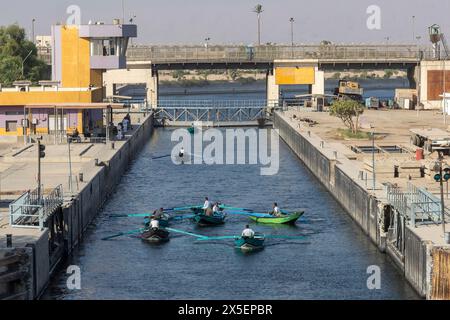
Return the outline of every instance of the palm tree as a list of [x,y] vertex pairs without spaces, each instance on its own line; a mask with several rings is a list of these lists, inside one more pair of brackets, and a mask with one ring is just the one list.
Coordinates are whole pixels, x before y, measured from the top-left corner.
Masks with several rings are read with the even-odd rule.
[[261,4],[257,4],[259,5],[256,5],[253,11],[254,12],[257,14],[258,22],[258,45],[261,45],[261,15],[263,11],[263,8]]

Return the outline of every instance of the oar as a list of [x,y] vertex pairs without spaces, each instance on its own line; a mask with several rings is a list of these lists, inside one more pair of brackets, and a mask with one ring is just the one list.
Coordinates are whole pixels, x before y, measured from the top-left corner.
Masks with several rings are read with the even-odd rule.
[[220,205],[220,208],[228,210],[245,211],[249,212],[253,212],[253,210],[252,209],[240,208],[232,207],[224,205]]
[[278,239],[304,239],[307,237],[303,236],[291,236],[275,235],[268,235],[266,236],[265,237],[265,238]]
[[135,230],[126,232],[122,232],[114,235],[103,238],[100,240],[106,241],[115,238],[127,235],[130,235],[140,233],[144,231],[144,229],[138,229],[140,230]]
[[265,213],[258,213],[248,212],[230,211],[226,211],[226,213],[233,215],[239,215],[255,217],[262,218],[268,218],[273,217],[272,215]]
[[206,237],[198,239],[198,241],[206,241],[223,240],[227,240],[239,238],[238,236],[220,236],[218,237]]
[[143,213],[141,214],[131,214],[115,215],[109,215],[109,217],[114,218],[125,218],[142,217],[148,217],[151,215],[148,213]]
[[176,233],[192,236],[197,238],[202,239],[206,237],[206,236],[201,235],[188,232],[181,230],[170,228],[166,228],[166,230]]
[[197,205],[191,205],[193,206],[180,207],[176,207],[172,208],[164,209],[164,211],[179,211],[190,210],[194,208],[200,208],[203,206]]

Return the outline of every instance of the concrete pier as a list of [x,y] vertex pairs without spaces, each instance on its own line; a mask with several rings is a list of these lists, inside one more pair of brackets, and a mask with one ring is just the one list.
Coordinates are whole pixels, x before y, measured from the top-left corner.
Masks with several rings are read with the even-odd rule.
[[[149,139],[153,129],[153,116],[149,115],[140,124],[134,121],[133,128],[122,141],[114,141],[114,149],[111,143],[105,144],[71,144],[73,177],[72,192],[69,191],[68,145],[47,145],[47,154],[42,166],[44,190],[62,184],[64,192],[64,205],[55,215],[54,231],[49,229],[10,228],[7,205],[3,205],[0,214],[0,299],[38,299],[46,288],[52,273],[62,259],[76,248],[82,240],[86,230],[118,183],[130,163]],[[0,162],[2,181],[2,203],[6,204],[19,196],[24,191],[35,185],[36,157],[36,146],[4,153],[3,158]],[[9,247],[6,241],[6,235],[12,235],[12,245]]]
[[[392,217],[399,217],[393,214],[396,209],[386,198],[386,190],[383,183],[389,180],[385,177],[378,178],[374,191],[372,181],[368,182],[365,173],[365,164],[361,155],[357,155],[346,145],[330,138],[331,134],[330,129],[339,122],[324,113],[314,113],[308,112],[307,116],[319,122],[316,128],[310,127],[305,123],[299,122],[299,115],[307,117],[305,113],[297,112],[277,112],[274,117],[274,127],[279,130],[281,137],[319,180],[346,210],[378,248],[390,256],[400,269],[407,280],[422,297],[429,299],[450,299],[450,273],[448,268],[450,261],[450,246],[444,243],[440,225],[427,225],[413,226],[403,221],[398,222],[391,221]],[[402,235],[396,238],[392,236],[395,228],[400,228]],[[430,112],[419,118],[423,121],[426,118],[435,116]],[[389,124],[386,120],[384,130],[389,131]],[[387,115],[385,111],[384,116],[396,119],[393,114]],[[397,115],[405,121],[405,113]],[[409,116],[414,117],[414,113],[410,111]],[[404,132],[400,138],[405,139]],[[410,135],[406,134],[407,140]]]

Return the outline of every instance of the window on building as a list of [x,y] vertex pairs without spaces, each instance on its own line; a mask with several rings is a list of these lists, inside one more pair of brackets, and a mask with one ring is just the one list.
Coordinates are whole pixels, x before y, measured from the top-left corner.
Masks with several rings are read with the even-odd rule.
[[17,130],[17,121],[6,121],[6,132],[16,132]]

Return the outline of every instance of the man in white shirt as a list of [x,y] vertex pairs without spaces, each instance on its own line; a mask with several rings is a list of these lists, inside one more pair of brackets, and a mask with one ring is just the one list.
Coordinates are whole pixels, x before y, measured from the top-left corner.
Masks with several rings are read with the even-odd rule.
[[158,230],[160,225],[158,220],[154,219],[152,219],[151,222],[151,229],[154,230]]
[[271,214],[278,217],[279,216],[283,215],[282,214],[281,210],[279,208],[277,203],[274,203],[273,208],[273,210]]
[[255,234],[255,232],[251,229],[249,225],[248,224],[242,233],[242,237],[245,238],[254,238]]
[[209,198],[207,197],[206,196],[204,205],[202,209],[205,210],[211,208],[211,203],[209,202]]

